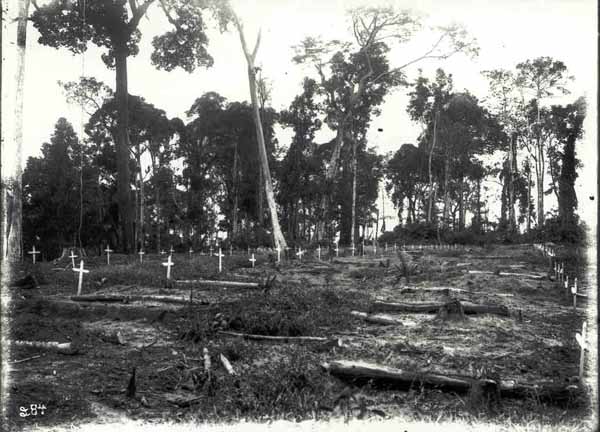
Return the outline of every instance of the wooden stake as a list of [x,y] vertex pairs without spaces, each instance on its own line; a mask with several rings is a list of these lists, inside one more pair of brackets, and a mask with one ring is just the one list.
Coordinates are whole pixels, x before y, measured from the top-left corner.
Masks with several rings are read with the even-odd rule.
[[581,333],[576,333],[575,337],[577,342],[580,347],[579,375],[580,379],[583,377],[584,368],[585,352],[588,348],[587,340],[587,323],[583,321]]
[[138,253],[140,259],[140,263],[143,263],[143,255],[146,253],[142,250],[144,249],[140,249],[140,251]]
[[219,246],[218,253],[218,272],[221,273],[222,271],[222,259],[224,256],[222,253],[221,249]]
[[302,255],[306,252],[302,250],[301,247],[300,247],[296,253],[296,256],[298,256],[300,261],[302,260]]

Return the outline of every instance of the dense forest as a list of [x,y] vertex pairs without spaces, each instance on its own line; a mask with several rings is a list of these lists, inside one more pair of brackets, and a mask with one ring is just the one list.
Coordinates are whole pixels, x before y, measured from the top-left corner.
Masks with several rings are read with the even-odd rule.
[[[102,60],[115,71],[116,88],[89,75],[72,82],[60,82],[67,100],[85,112],[84,137],[63,117],[58,118],[49,142],[43,143],[41,156],[28,158],[22,177],[23,248],[40,245],[50,257],[69,247],[100,248],[107,244],[126,252],[167,247],[202,248],[219,238],[238,247],[272,246],[285,240],[275,235],[280,229],[287,244],[330,244],[337,239],[344,245],[371,242],[512,242],[535,239],[581,241],[582,231],[576,212],[577,144],[582,136],[586,102],[580,97],[565,105],[552,104],[552,96],[568,94],[571,78],[566,64],[549,56],[523,60],[512,68],[482,71],[490,87],[482,100],[467,90],[455,89],[452,74],[444,69],[441,61],[452,56],[477,56],[477,43],[459,26],[440,28],[437,43],[404,65],[391,64],[390,42],[407,43],[419,30],[418,16],[385,8],[360,8],[350,12],[352,27],[345,42],[308,37],[297,44],[289,61],[307,71],[299,92],[283,111],[271,107],[271,87],[260,68],[253,66],[242,23],[231,8],[218,3],[159,2],[173,29],[153,39],[152,64],[167,71],[180,67],[187,71],[212,65],[202,14],[213,15],[221,30],[238,31],[247,56],[252,102],[229,100],[214,91],[199,94],[182,118],[168,118],[164,111],[140,96],[127,93],[126,60],[136,54],[141,34],[135,25],[152,1],[133,6],[129,22],[126,2],[91,2],[71,8],[69,2],[57,1],[34,7],[30,20],[39,32],[41,44],[82,54],[89,43],[108,49]],[[398,143],[396,152],[381,155],[366,136],[391,91],[408,94],[407,114],[422,130],[414,143]],[[435,76],[406,76],[405,65],[428,61],[441,62]],[[381,195],[391,198],[399,223],[395,228],[381,214]],[[278,126],[292,131],[291,142],[279,142],[275,131]],[[485,194],[492,187],[500,191],[500,200],[486,203]],[[332,131],[334,139],[319,143],[315,137],[322,130]],[[544,199],[549,195],[557,205],[550,208]]]

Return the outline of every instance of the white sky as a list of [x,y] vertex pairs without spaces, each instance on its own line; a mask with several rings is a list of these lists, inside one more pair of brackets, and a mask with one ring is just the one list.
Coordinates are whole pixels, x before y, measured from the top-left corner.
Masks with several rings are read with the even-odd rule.
[[[478,39],[481,50],[478,58],[472,60],[460,55],[443,62],[423,62],[407,70],[410,78],[415,78],[418,66],[430,77],[438,66],[453,74],[457,91],[466,88],[480,98],[485,97],[486,83],[479,71],[496,68],[513,68],[519,62],[542,55],[564,61],[576,79],[570,87],[572,95],[551,102],[570,102],[582,94],[587,97],[589,110],[585,126],[586,136],[577,151],[585,166],[578,180],[579,214],[595,219],[596,204],[587,198],[596,194],[596,150],[597,12],[594,0],[516,0],[508,1],[474,0],[422,1],[392,1],[395,6],[419,10],[436,23],[460,22]],[[262,27],[263,37],[258,57],[264,76],[272,82],[272,106],[277,109],[286,108],[300,90],[303,76],[313,71],[293,65],[291,47],[308,35],[349,40],[351,35],[344,11],[360,1],[322,0],[263,0],[247,1],[238,0],[233,3],[245,23],[248,42],[254,43],[257,27]],[[141,24],[142,38],[139,55],[129,59],[129,92],[143,97],[172,116],[185,117],[184,113],[196,98],[208,91],[215,91],[232,100],[249,100],[245,61],[236,32],[221,34],[214,30],[208,32],[210,40],[208,49],[216,62],[211,69],[199,69],[190,74],[180,70],[170,72],[158,71],[150,63],[151,39],[168,25],[154,4]],[[79,108],[67,104],[56,81],[78,80],[84,65],[84,74],[94,76],[114,88],[114,71],[106,69],[100,58],[102,51],[92,46],[85,55],[74,56],[64,49],[58,50],[37,44],[38,32],[29,24],[28,29],[24,126],[24,160],[31,155],[38,155],[42,143],[48,140],[59,117],[67,117],[79,132],[82,122]],[[403,143],[415,141],[421,127],[411,122],[406,113],[407,89],[400,89],[387,97],[380,117],[374,120],[369,142],[383,153],[397,150]],[[10,129],[4,126],[11,123],[12,90],[14,79],[14,40],[17,26],[5,20],[3,27],[3,66],[2,80],[3,102],[3,137],[10,143]],[[391,53],[392,64],[401,64],[426,48],[432,36],[424,33],[407,47]],[[3,167],[11,167],[9,143],[3,150]],[[280,145],[288,145],[292,133],[285,131],[278,133]],[[331,137],[325,132],[317,136],[320,143]],[[391,213],[391,206],[386,204],[386,213]],[[8,17],[15,17],[13,8]],[[9,8],[16,0],[9,0]]]

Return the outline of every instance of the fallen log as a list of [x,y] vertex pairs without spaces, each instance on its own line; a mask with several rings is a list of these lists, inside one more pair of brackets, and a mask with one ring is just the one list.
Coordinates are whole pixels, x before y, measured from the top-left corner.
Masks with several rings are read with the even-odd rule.
[[514,297],[514,294],[506,293],[500,293],[481,291],[471,291],[463,289],[450,287],[408,287],[400,290],[400,294],[411,293],[426,292],[441,293],[447,295],[451,292],[462,293],[477,295],[490,295],[506,297]]
[[496,381],[489,379],[477,379],[465,376],[453,376],[431,373],[414,372],[363,362],[341,360],[321,364],[322,368],[331,374],[340,378],[351,381],[358,385],[370,384],[380,388],[408,390],[414,385],[418,386],[422,385],[446,391],[460,393],[468,393],[473,386],[488,387],[494,387],[498,389],[501,397],[520,398],[532,397],[542,401],[563,403],[573,401],[579,396],[583,395],[583,389],[575,384],[566,386],[552,382],[545,382],[537,384],[519,383],[512,381]]
[[[376,301],[371,306],[369,312],[400,312],[423,313],[436,313],[447,304],[439,302],[433,303],[395,303]],[[507,307],[502,305],[481,305],[465,302],[461,302],[465,314],[494,314],[504,316],[509,316],[509,311]]]
[[193,284],[203,286],[210,286],[228,288],[247,288],[256,289],[260,287],[260,284],[255,282],[244,282],[232,281],[210,280],[175,280],[175,283],[184,284]]
[[291,343],[295,342],[299,343],[308,342],[319,342],[321,343],[330,341],[330,339],[325,337],[303,336],[271,336],[255,334],[249,334],[226,331],[220,331],[217,333],[221,334],[236,337],[240,337],[249,340],[266,341],[286,343]]
[[370,323],[386,325],[403,325],[402,320],[388,315],[384,315],[380,314],[374,315],[363,312],[355,311],[351,311],[351,315],[359,317]]
[[484,274],[502,276],[510,276],[519,277],[527,279],[542,280],[548,277],[547,275],[510,272],[498,272],[479,270],[469,270],[467,274]]
[[13,342],[16,346],[32,347],[33,348],[47,350],[67,355],[72,355],[77,353],[77,349],[74,344],[70,342],[64,343],[57,342],[29,341],[24,341],[18,340]]
[[129,303],[133,301],[143,301],[179,304],[206,305],[210,303],[204,300],[196,300],[187,298],[179,297],[155,295],[82,295],[78,296],[71,296],[70,299],[79,302],[94,302],[117,303]]

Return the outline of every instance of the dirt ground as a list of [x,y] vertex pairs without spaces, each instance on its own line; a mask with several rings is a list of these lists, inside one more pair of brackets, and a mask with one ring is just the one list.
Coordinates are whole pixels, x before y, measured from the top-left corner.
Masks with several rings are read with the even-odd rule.
[[[275,263],[273,256],[257,255],[256,269],[251,267],[245,254],[224,257],[224,273],[216,273],[217,257],[174,255],[174,280],[215,279],[263,282],[270,276],[277,276],[274,284],[256,289],[210,287],[165,281],[164,257],[147,255],[142,265],[133,257],[113,255],[109,267],[103,257],[89,257],[84,264],[91,272],[85,275],[83,294],[164,295],[203,301],[196,305],[129,300],[125,303],[80,303],[69,298],[76,293],[76,276],[70,262],[27,264],[16,271],[14,277],[33,273],[41,284],[37,289],[5,288],[4,295],[11,298],[10,308],[2,311],[9,340],[72,342],[78,351],[73,356],[11,344],[9,363],[9,393],[5,419],[10,431],[34,425],[47,426],[110,422],[124,418],[156,422],[235,422],[244,419],[263,421],[371,417],[381,418],[398,417],[440,422],[448,420],[487,421],[499,424],[542,423],[577,431],[592,408],[584,397],[564,403],[541,402],[533,396],[523,399],[505,398],[491,407],[470,394],[458,394],[414,384],[408,391],[378,388],[374,385],[358,385],[329,375],[320,364],[336,360],[360,360],[409,371],[533,383],[578,383],[579,350],[574,337],[585,318],[585,299],[575,311],[563,288],[550,279],[550,260],[529,245],[475,248],[407,250],[402,261],[391,248],[377,255],[326,257],[320,262],[315,256]],[[369,312],[373,301],[412,303],[445,302],[452,298],[478,304],[507,306],[509,316],[489,314],[468,315],[464,321],[447,321],[426,313],[386,313],[402,322],[394,325],[371,324],[350,312]],[[342,344],[266,342],[242,339],[219,331],[282,336],[317,336],[340,339]],[[593,289],[585,284],[585,263],[579,250],[562,248],[558,252],[571,279],[578,276],[580,293]],[[45,405],[43,414],[23,416],[23,408],[35,404]],[[220,361],[221,353],[230,361],[236,375],[230,375]],[[135,396],[126,394],[135,367]],[[203,351],[206,347],[211,358],[211,370],[206,372]],[[500,272],[542,275],[540,280]]]

